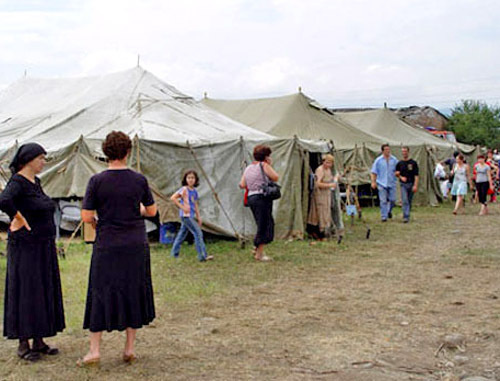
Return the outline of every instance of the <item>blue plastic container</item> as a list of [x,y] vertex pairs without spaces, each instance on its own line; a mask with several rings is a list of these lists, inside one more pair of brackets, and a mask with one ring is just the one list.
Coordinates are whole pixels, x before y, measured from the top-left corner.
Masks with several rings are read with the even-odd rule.
[[176,224],[171,222],[167,222],[169,223],[162,224],[160,227],[160,237],[159,239],[160,243],[165,244],[173,244],[176,235],[177,229]]

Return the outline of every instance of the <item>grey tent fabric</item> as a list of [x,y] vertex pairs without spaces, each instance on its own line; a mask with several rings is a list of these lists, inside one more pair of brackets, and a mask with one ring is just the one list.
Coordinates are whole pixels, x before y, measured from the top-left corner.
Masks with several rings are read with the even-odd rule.
[[276,236],[280,238],[301,238],[304,234],[308,194],[307,183],[304,179],[309,152],[327,153],[330,148],[326,142],[310,141],[292,138],[280,139],[235,121],[196,101],[141,68],[137,68],[118,73],[88,78],[58,79],[43,79],[25,78],[14,83],[0,93],[0,185],[4,185],[10,176],[7,167],[19,144],[34,141],[42,144],[48,152],[48,162],[41,178],[45,191],[53,198],[80,198],[84,196],[86,185],[90,177],[106,168],[101,146],[103,139],[111,130],[121,130],[133,137],[133,148],[129,159],[130,165],[148,178],[159,206],[161,220],[165,222],[178,219],[178,212],[168,197],[180,186],[182,172],[192,167],[201,175],[200,195],[201,212],[204,222],[204,229],[217,234],[240,238],[253,236],[255,228],[250,212],[242,203],[243,193],[237,186],[246,162],[251,162],[251,153],[255,144],[269,144],[273,150],[274,165],[280,175],[280,182],[283,187],[283,198],[275,204]]
[[[140,169],[155,185],[159,193],[168,197],[178,189],[183,172],[188,169],[196,169],[200,177],[200,185],[198,189],[200,196],[200,206],[204,220],[204,228],[209,231],[230,236],[249,236],[255,232],[255,225],[249,209],[243,206],[242,192],[237,185],[245,168],[252,160],[251,156],[253,148],[256,144],[268,144],[273,152],[273,166],[279,174],[282,187],[282,198],[274,202],[274,215],[276,222],[276,236],[280,238],[303,238],[306,218],[308,193],[306,176],[308,172],[303,169],[308,166],[307,146],[312,143],[305,142],[305,147],[299,139],[273,139],[260,141],[240,139],[239,140],[207,145],[192,146],[178,145],[170,143],[141,140],[136,148],[140,152],[132,154],[132,167],[137,168],[140,160]],[[315,148],[324,152],[328,150],[327,144]]]
[[421,169],[422,185],[415,199],[415,203],[435,205],[440,199],[441,195],[435,179],[430,175],[436,160],[440,160],[451,156],[454,150],[458,149],[472,158],[476,151],[475,147],[463,145],[453,145],[422,130],[409,125],[403,121],[393,112],[386,108],[368,111],[333,113],[312,99],[301,93],[281,97],[243,100],[223,100],[207,98],[203,99],[203,103],[238,121],[270,134],[281,137],[297,136],[306,139],[321,139],[331,141],[335,149],[336,165],[338,171],[343,174],[342,181],[347,184],[355,186],[370,183],[370,171],[373,160],[378,156],[382,144],[387,143],[391,145],[396,156],[400,156],[400,145],[409,145],[412,155],[418,162]]
[[49,79],[23,78],[12,84],[0,93],[0,147],[12,146],[17,139],[19,144],[29,141],[36,141],[43,146],[55,149],[65,147],[78,139],[82,134],[84,138],[102,140],[111,130],[120,130],[132,136],[152,140],[182,143],[189,139],[194,144],[237,139],[241,136],[256,138],[268,138],[266,134],[234,121],[204,106],[141,68],[137,67],[123,72],[95,77],[67,79]]
[[392,111],[387,108],[379,108],[381,109],[363,111],[334,113],[342,119],[365,132],[378,137],[382,141],[394,145],[404,145],[415,146],[425,144],[439,148],[447,149],[453,146],[447,141],[434,136],[422,129],[410,125],[401,119]]
[[[435,205],[442,197],[437,181],[432,175],[437,161],[451,157],[456,150],[461,151],[470,161],[474,161],[477,155],[477,148],[463,144],[454,144],[436,137],[421,129],[410,125],[401,119],[392,111],[386,108],[381,109],[349,112],[335,112],[340,118],[366,132],[374,135],[391,145],[393,153],[400,158],[400,148],[404,145],[410,148],[411,156],[418,162],[420,169],[420,189],[415,199],[415,203]],[[365,146],[363,151],[358,153],[358,162],[353,166],[361,166],[359,159],[364,164],[371,163],[381,150],[374,150],[368,154],[369,149]],[[354,182],[359,184],[369,182],[369,172],[357,172]],[[355,155],[353,151],[347,150],[343,152],[344,164],[348,166]]]
[[332,140],[335,149],[348,149],[364,143],[373,147],[380,146],[384,141],[378,137],[360,130],[330,112],[315,101],[302,93],[298,93],[281,97],[243,100],[224,100],[204,98],[201,102],[224,114],[235,120],[274,136],[283,137],[290,137],[297,136],[303,139],[317,139]]

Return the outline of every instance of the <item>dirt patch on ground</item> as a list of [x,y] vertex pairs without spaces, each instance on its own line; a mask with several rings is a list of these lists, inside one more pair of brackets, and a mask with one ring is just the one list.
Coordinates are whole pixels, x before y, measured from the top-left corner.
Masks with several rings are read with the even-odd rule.
[[[361,224],[348,230],[346,248],[339,250],[334,242],[311,246],[301,243],[305,254],[323,258],[324,266],[299,266],[293,271],[283,271],[273,280],[259,285],[234,288],[230,293],[173,306],[158,305],[158,316],[153,325],[139,332],[137,347],[142,360],[131,366],[124,365],[118,360],[123,335],[119,333],[106,334],[102,352],[109,358],[104,359],[100,369],[76,370],[73,363],[86,347],[85,333],[76,331],[60,335],[55,341],[65,352],[57,359],[50,359],[34,366],[21,363],[13,354],[15,343],[5,341],[0,350],[2,379],[64,379],[103,379],[248,380],[299,380],[310,379],[345,380],[458,380],[466,376],[482,376],[492,380],[500,379],[500,284],[499,279],[500,261],[499,208],[495,206],[490,217],[477,217],[471,208],[465,216],[453,216],[448,209],[417,211],[413,222],[407,225],[395,220],[381,225],[375,213],[371,214],[372,239],[363,240],[364,228]],[[444,343],[444,336],[452,334],[461,335],[464,341],[456,347]],[[280,261],[275,262],[258,266],[280,266]],[[276,248],[270,248],[270,255],[277,255]]]

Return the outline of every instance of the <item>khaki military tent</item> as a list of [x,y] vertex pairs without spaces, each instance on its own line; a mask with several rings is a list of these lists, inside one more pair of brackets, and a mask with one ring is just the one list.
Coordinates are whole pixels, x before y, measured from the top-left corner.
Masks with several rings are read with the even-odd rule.
[[365,151],[374,152],[385,142],[380,137],[367,133],[342,120],[316,101],[299,91],[299,93],[278,97],[258,99],[238,100],[226,100],[214,99],[205,97],[201,102],[242,123],[278,137],[290,137],[295,136],[306,139],[321,139],[332,142],[337,159],[336,164],[337,170],[344,175],[344,181],[354,185],[369,183],[369,175],[371,164],[371,157],[367,157]]
[[393,145],[395,144],[400,145],[416,146],[424,144],[430,146],[447,150],[451,147],[452,149],[452,144],[447,141],[434,136],[422,129],[410,125],[398,117],[396,113],[384,107],[379,109],[363,111],[347,112],[335,112],[336,115],[345,121],[365,132],[378,137],[381,140]]
[[331,140],[336,150],[351,149],[356,145],[364,144],[373,147],[379,147],[384,141],[377,136],[363,131],[344,121],[314,100],[300,92],[295,94],[280,97],[243,100],[224,100],[205,98],[201,102],[235,120],[274,136],[283,137],[297,136],[303,139],[316,139]]
[[[434,204],[438,202],[441,197],[441,193],[436,181],[433,177],[434,169],[437,161],[451,157],[454,151],[458,150],[474,161],[477,154],[476,147],[466,145],[460,143],[454,144],[434,136],[422,129],[412,126],[404,121],[394,112],[385,107],[379,109],[371,110],[344,112],[335,112],[340,118],[365,132],[376,136],[390,144],[393,152],[397,157],[401,157],[400,147],[404,145],[409,147],[413,158],[419,163],[421,185],[419,192],[416,197],[416,202]],[[368,157],[367,162],[380,154],[377,152],[365,152],[361,155]]]
[[[387,109],[359,112],[335,113],[322,106],[317,102],[301,93],[281,97],[244,100],[221,100],[206,98],[202,100],[203,103],[238,121],[273,135],[283,137],[297,136],[301,138],[331,140],[335,149],[338,169],[344,174],[343,181],[353,185],[369,184],[370,180],[370,172],[373,161],[380,153],[381,144],[388,143],[394,147],[393,153],[400,158],[400,145],[409,145],[412,155],[419,163],[421,170],[421,186],[415,202],[422,204],[436,204],[441,196],[439,187],[432,175],[436,160],[451,156],[457,147],[424,131],[411,126],[403,121],[394,113]],[[473,147],[462,147],[466,151]]]
[[[279,97],[259,99],[239,100],[225,100],[213,99],[205,97],[201,102],[233,119],[267,133],[279,137],[289,138],[295,136],[305,139],[318,139],[331,142],[337,158],[336,168],[344,176],[343,181],[355,184],[359,183],[359,179],[368,179],[370,164],[357,161],[355,166],[347,169],[344,165],[344,156],[348,156],[354,152],[368,147],[373,151],[384,142],[377,137],[356,128],[336,116],[316,101],[299,92],[295,94]],[[336,205],[333,214],[338,229],[343,228],[340,217],[338,192],[337,190]]]
[[100,146],[103,139],[111,130],[121,130],[133,137],[133,150],[130,157],[130,164],[148,177],[160,206],[163,222],[176,218],[176,212],[167,198],[180,187],[181,172],[189,168],[197,169],[201,177],[200,194],[201,212],[206,230],[233,237],[249,236],[256,230],[249,210],[242,205],[242,193],[237,186],[244,167],[251,159],[251,151],[256,144],[263,143],[272,146],[275,166],[280,175],[280,182],[283,186],[283,198],[275,203],[276,231],[278,238],[301,237],[304,231],[307,203],[307,165],[310,152],[328,152],[328,144],[291,138],[279,139],[235,121],[199,103],[141,68],[137,67],[120,73],[86,78],[58,79],[22,78],[0,93],[0,157],[4,182],[8,175],[7,166],[17,146],[26,142],[39,142],[49,151],[47,167],[41,177],[46,192],[53,198],[83,197],[89,176],[106,168]]

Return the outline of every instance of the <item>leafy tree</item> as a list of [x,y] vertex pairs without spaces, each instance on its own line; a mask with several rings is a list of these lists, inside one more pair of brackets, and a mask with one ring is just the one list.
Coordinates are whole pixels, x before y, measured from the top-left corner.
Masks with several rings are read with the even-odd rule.
[[449,121],[449,127],[455,134],[458,141],[469,144],[486,146],[492,148],[500,148],[500,108],[496,106],[490,106],[483,102],[478,100],[463,100],[461,104],[455,106]]

